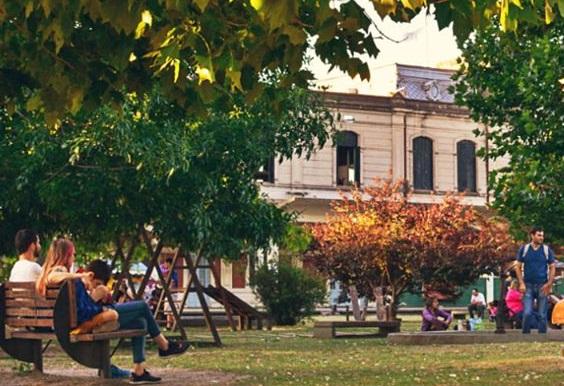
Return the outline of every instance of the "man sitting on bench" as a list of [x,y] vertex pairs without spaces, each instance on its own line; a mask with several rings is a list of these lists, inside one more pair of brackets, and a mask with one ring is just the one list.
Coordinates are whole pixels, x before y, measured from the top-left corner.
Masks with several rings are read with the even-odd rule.
[[425,308],[422,314],[422,320],[421,331],[440,331],[447,330],[449,326],[452,321],[452,314],[441,309],[439,309],[439,302],[436,298],[432,297],[427,299]]
[[472,293],[470,305],[468,307],[468,311],[471,319],[476,314],[478,318],[482,319],[486,308],[486,302],[483,294],[479,292],[477,288],[473,288]]
[[15,238],[15,245],[17,252],[19,255],[19,260],[14,265],[11,270],[9,280],[11,282],[35,282],[39,276],[41,271],[41,266],[35,261],[39,257],[39,253],[41,249],[39,237],[36,232],[28,229],[22,229],[17,232]]

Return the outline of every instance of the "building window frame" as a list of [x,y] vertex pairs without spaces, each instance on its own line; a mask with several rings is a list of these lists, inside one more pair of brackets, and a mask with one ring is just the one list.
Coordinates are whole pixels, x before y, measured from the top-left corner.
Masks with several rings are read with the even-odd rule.
[[360,186],[361,182],[361,155],[359,143],[359,135],[352,131],[342,131],[337,134],[336,145],[336,186],[349,186],[353,185]]

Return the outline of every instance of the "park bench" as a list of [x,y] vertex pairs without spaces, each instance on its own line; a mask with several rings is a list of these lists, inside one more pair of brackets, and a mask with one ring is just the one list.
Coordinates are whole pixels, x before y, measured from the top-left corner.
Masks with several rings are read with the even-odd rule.
[[[94,333],[71,335],[70,333],[77,325],[77,316],[75,292],[75,284],[73,280],[68,280],[59,288],[48,288],[46,297],[39,296],[35,290],[35,283],[22,283],[6,282],[0,286],[0,347],[13,358],[29,363],[33,363],[36,370],[43,372],[43,362],[42,355],[50,341],[57,340],[62,348],[73,360],[87,367],[99,369],[104,378],[110,378],[110,361],[112,354],[110,350],[110,340],[146,335],[146,331],[142,329],[132,330],[119,330],[114,332]],[[48,341],[47,345],[43,349],[43,341]]]
[[393,332],[399,332],[401,320],[394,320],[392,321],[318,321],[314,322],[313,335],[316,338],[337,338],[344,337],[369,336],[366,334],[337,334],[337,328],[378,328],[379,333],[371,335],[384,337]]

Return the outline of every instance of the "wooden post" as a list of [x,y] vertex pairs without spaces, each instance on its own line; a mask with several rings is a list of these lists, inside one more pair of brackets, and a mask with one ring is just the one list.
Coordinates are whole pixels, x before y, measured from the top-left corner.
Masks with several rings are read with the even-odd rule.
[[182,339],[186,340],[186,333],[180,319],[180,315],[177,311],[174,300],[171,294],[168,281],[165,279],[158,263],[158,260],[163,246],[160,240],[155,251],[152,250],[151,241],[146,232],[143,232],[143,239],[148,250],[152,252],[152,257],[148,268],[139,291],[138,296],[142,296],[145,287],[152,272],[152,268],[156,269],[160,282],[163,288],[162,289],[169,302],[173,316],[176,321],[175,327],[179,329]]
[[221,341],[214,322],[212,318],[204,296],[202,286],[197,275],[196,269],[194,265],[190,256],[186,255],[184,257],[188,268],[191,274],[193,282],[195,286],[196,293],[199,299],[204,315],[204,317],[214,339],[214,341],[217,345],[221,345]]

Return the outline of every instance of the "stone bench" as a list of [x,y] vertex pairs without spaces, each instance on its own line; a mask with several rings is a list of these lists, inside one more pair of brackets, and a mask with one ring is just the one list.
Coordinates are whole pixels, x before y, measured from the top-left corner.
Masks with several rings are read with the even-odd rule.
[[328,339],[346,337],[370,336],[366,334],[356,334],[352,333],[348,334],[337,334],[337,328],[378,328],[378,333],[371,335],[374,336],[386,337],[390,332],[399,332],[401,320],[395,320],[393,321],[317,321],[314,323],[313,334],[314,338],[323,338]]
[[408,345],[439,345],[462,344],[479,344],[500,343],[523,342],[534,342],[557,341],[564,342],[564,330],[549,330],[547,334],[538,334],[535,330],[529,334],[524,334],[519,330],[507,330],[505,333],[499,334],[492,330],[490,331],[437,331],[404,333],[392,333],[387,336],[387,344]]

